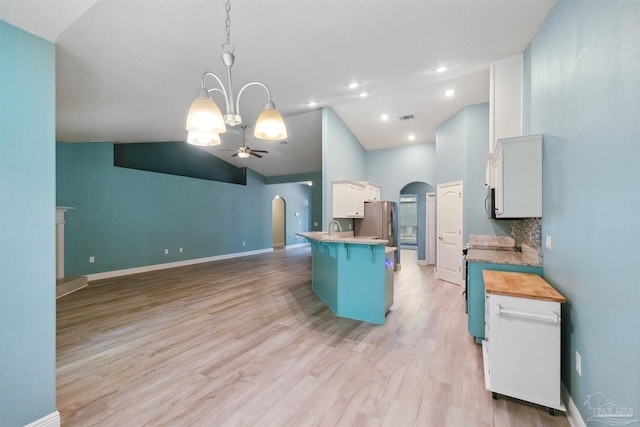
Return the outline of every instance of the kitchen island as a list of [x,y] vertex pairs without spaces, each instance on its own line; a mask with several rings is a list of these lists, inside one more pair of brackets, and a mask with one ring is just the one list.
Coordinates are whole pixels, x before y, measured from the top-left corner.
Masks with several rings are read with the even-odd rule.
[[361,236],[354,237],[352,232],[299,232],[298,235],[309,239],[312,252],[312,290],[337,316],[379,324],[384,324],[386,313],[393,301],[393,259],[395,248],[386,247],[387,241],[371,237]]

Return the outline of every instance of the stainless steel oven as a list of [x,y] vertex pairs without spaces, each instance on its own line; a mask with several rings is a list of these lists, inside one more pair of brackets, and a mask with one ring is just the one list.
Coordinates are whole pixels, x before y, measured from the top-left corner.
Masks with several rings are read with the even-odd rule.
[[462,249],[462,260],[463,276],[464,280],[465,288],[462,294],[464,305],[465,313],[468,313],[468,268],[467,255],[469,248],[468,244]]

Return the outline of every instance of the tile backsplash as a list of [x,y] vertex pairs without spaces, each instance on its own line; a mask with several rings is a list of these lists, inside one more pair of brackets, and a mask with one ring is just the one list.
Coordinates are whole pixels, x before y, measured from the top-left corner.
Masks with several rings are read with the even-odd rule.
[[520,247],[524,244],[540,252],[541,254],[541,218],[526,218],[528,219],[511,220],[510,225],[511,231],[510,236],[514,238],[516,246]]

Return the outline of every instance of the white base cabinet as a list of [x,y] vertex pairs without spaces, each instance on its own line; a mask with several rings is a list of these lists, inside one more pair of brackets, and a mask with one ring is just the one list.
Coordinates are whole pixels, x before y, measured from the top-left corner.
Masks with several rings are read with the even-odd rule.
[[556,409],[566,411],[560,396],[560,324],[561,304],[558,302],[487,293],[485,308],[485,339],[482,344],[486,389],[494,393],[494,399],[499,394],[512,397],[545,406],[552,412]]

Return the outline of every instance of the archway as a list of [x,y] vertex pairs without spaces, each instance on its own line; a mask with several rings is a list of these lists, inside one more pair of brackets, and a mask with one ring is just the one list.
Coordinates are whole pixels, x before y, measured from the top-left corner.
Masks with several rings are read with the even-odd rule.
[[274,249],[282,249],[285,245],[285,219],[286,203],[284,199],[277,195],[272,201],[272,243]]
[[419,181],[406,184],[400,191],[399,222],[400,231],[399,236],[400,244],[403,249],[413,249],[417,251],[418,264],[428,264],[433,254],[428,254],[428,248],[433,246],[428,244],[426,235],[428,220],[435,221],[435,212],[431,215],[427,215],[427,194],[435,193],[435,188],[427,183]]

